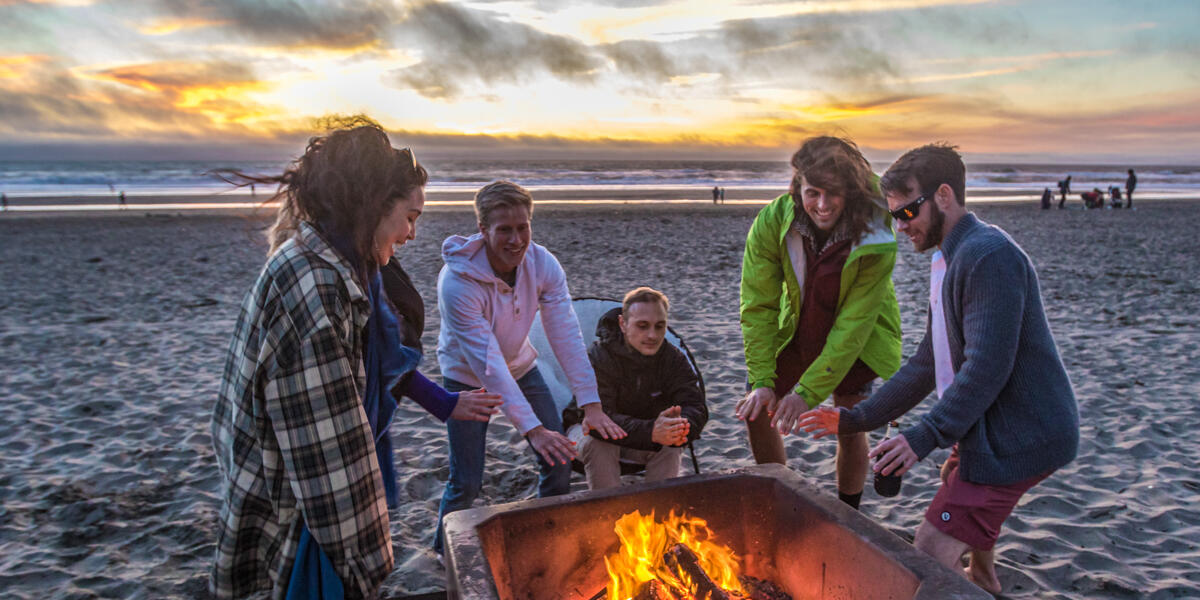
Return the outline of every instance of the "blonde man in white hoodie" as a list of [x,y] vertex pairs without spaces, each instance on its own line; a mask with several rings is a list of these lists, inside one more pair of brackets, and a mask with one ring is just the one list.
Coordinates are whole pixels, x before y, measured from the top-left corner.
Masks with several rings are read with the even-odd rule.
[[[539,497],[558,495],[569,492],[570,463],[577,453],[573,443],[562,432],[561,414],[535,365],[537,354],[527,337],[538,309],[553,353],[566,372],[575,399],[585,412],[584,430],[595,429],[606,439],[621,439],[627,434],[602,412],[595,376],[587,355],[562,266],[547,249],[531,241],[532,196],[524,188],[509,181],[496,181],[478,190],[474,200],[479,232],[468,237],[452,236],[444,241],[442,251],[445,264],[438,277],[438,304],[441,320],[437,354],[447,391],[484,388],[503,397],[501,409],[534,449],[539,467]],[[434,549],[442,552],[442,518],[447,513],[470,507],[481,491],[487,424],[452,420],[447,424],[450,452],[450,473],[440,507]]]

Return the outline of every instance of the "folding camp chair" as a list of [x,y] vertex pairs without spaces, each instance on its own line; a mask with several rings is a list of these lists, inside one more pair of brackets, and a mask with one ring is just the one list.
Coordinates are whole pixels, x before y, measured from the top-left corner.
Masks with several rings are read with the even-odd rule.
[[[560,413],[570,404],[573,398],[566,375],[553,353],[545,334],[540,318],[535,318],[529,336],[531,342],[538,354],[536,364],[549,388]],[[604,314],[613,308],[621,306],[621,302],[613,299],[585,297],[573,299],[573,306],[578,319],[585,347],[589,347],[596,338],[595,332],[597,323]],[[684,352],[699,380],[702,399],[706,400],[704,380],[693,356],[682,339],[672,328],[668,327],[666,340]],[[622,474],[641,472],[644,466],[622,460]],[[700,469],[693,445],[690,441],[687,445],[695,473],[700,474]]]

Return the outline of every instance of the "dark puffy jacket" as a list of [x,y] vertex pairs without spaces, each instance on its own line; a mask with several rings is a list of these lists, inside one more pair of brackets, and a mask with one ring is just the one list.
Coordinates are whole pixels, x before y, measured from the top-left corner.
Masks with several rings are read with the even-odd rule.
[[[651,441],[654,422],[662,411],[677,404],[681,407],[681,416],[690,420],[689,442],[697,439],[709,417],[699,379],[686,355],[678,348],[666,341],[654,356],[645,356],[626,345],[618,320],[621,308],[613,308],[597,322],[597,340],[589,347],[588,356],[596,374],[603,411],[628,433],[627,437],[613,443],[634,449],[658,451],[662,446]],[[603,440],[594,430],[591,435]]]

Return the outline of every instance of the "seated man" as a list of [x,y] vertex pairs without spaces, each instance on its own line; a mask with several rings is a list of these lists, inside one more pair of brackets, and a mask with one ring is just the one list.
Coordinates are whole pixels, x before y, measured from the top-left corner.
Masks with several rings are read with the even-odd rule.
[[619,486],[621,474],[619,460],[623,458],[646,464],[646,481],[653,481],[678,477],[682,447],[699,436],[709,416],[698,378],[685,354],[670,343],[665,343],[669,302],[665,295],[648,287],[640,287],[625,295],[622,308],[614,308],[597,323],[597,339],[590,348],[588,354],[596,376],[603,411],[628,434],[625,438],[605,440],[595,432],[583,438],[579,452],[591,490]]

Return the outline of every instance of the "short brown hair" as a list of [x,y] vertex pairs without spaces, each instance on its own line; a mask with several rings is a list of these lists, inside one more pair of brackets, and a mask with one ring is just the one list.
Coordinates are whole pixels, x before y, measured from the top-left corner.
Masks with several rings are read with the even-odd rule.
[[624,297],[622,303],[622,315],[628,314],[630,306],[636,303],[645,302],[658,302],[669,312],[670,305],[668,297],[663,293],[647,286],[642,286],[628,292]]
[[501,208],[522,207],[526,208],[531,218],[533,211],[533,201],[530,192],[518,184],[508,181],[501,180],[490,183],[477,191],[474,201],[477,222],[485,227],[489,225],[489,218],[492,212]]
[[[869,163],[852,140],[831,136],[817,136],[805,140],[798,151],[790,158],[794,171],[789,191],[798,206],[802,201],[801,194],[802,177],[810,186],[820,188],[831,194],[842,196],[846,202],[842,218],[847,219],[852,237],[857,241],[870,228],[876,207],[883,207],[883,198],[874,185],[874,176]],[[799,209],[797,218],[808,219],[807,213]]]
[[966,169],[961,156],[957,151],[957,147],[944,142],[937,142],[908,151],[893,163],[881,179],[880,186],[885,193],[898,193],[907,195],[912,192],[908,183],[910,178],[916,178],[921,195],[930,196],[943,184],[949,185],[955,194],[959,205],[965,206],[965,177]]

